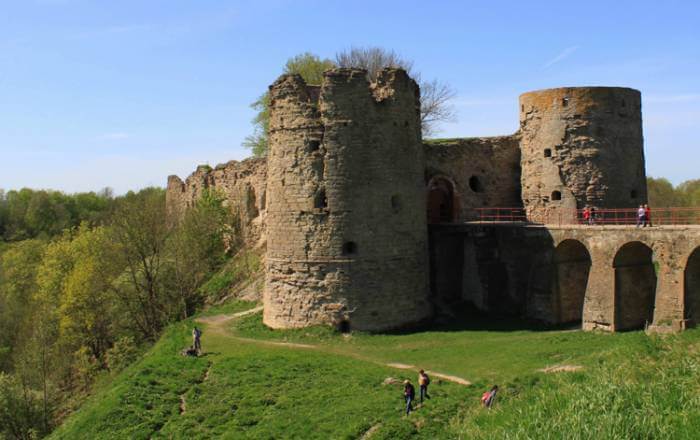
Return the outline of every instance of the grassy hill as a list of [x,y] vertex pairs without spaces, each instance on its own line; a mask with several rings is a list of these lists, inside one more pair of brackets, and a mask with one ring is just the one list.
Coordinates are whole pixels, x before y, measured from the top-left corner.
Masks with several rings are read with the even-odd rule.
[[[504,322],[498,326],[473,318],[470,326],[454,325],[409,333],[376,335],[357,333],[348,336],[323,328],[273,332],[262,325],[260,312],[231,320],[208,319],[203,335],[204,356],[195,359],[179,356],[179,351],[189,343],[190,320],[173,326],[141,360],[127,369],[91,399],[51,436],[56,439],[97,438],[320,438],[372,438],[693,438],[700,429],[700,331],[662,338],[635,332],[612,335],[571,331],[516,330],[522,323]],[[407,418],[402,414],[401,384],[382,384],[387,377],[415,379],[417,367],[434,372],[430,399]],[[494,382],[503,389],[493,410],[480,408],[479,395]],[[231,303],[222,310],[229,314],[253,304]],[[455,381],[439,379],[438,375],[455,376]],[[459,378],[472,382],[471,387],[458,383]]]

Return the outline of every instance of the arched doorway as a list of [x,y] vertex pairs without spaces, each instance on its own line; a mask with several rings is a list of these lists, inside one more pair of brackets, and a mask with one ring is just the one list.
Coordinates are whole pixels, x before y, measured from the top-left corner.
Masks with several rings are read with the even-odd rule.
[[428,192],[427,215],[429,224],[442,223],[449,223],[455,220],[454,186],[449,180],[443,177],[435,177],[428,183]]
[[697,326],[700,322],[700,247],[697,247],[691,254],[687,262],[684,273],[684,317],[687,321],[687,326]]
[[586,247],[580,241],[568,239],[561,242],[554,251],[553,289],[556,319],[560,323],[574,323],[582,321],[585,296],[591,264],[591,257]]
[[630,242],[622,246],[615,256],[613,263],[615,274],[615,330],[623,330],[640,329],[653,322],[654,308],[657,279],[655,267],[653,261],[653,252],[651,248],[640,242]]

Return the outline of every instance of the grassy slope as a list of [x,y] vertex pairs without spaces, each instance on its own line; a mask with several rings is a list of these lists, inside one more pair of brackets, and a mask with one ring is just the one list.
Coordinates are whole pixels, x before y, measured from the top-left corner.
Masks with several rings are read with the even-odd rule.
[[[676,338],[651,338],[639,332],[612,335],[572,332],[450,329],[397,335],[354,334],[350,339],[321,328],[279,332],[262,327],[258,313],[232,324],[235,334],[252,338],[297,341],[320,346],[317,350],[272,346],[238,340],[204,328],[204,349],[210,354],[198,359],[183,358],[176,353],[189,342],[189,322],[174,326],[142,360],[128,369],[55,432],[54,438],[356,438],[376,424],[381,425],[371,438],[690,438],[700,430],[700,332],[690,331]],[[402,417],[401,386],[381,386],[384,377],[413,377],[414,373],[381,366],[386,361],[407,363],[473,380],[473,388],[434,380],[431,400],[409,418]],[[479,407],[478,398],[486,386],[497,381],[503,388],[496,407],[488,412]],[[582,372],[545,375],[534,370],[557,363],[571,363],[587,366]],[[179,410],[181,393],[185,395],[186,411],[181,415]]]

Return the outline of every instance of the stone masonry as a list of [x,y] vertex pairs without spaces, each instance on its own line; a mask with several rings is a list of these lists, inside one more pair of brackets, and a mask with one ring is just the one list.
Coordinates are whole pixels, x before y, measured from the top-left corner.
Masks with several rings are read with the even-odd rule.
[[[167,200],[168,220],[176,223],[206,190],[223,191],[232,210],[239,215],[245,242],[267,246],[263,321],[272,328],[289,328],[320,324],[333,325],[345,332],[351,329],[377,331],[408,326],[450,310],[455,302],[468,302],[478,309],[497,315],[517,315],[552,324],[581,323],[583,328],[613,331],[646,327],[663,331],[683,329],[700,322],[700,226],[657,227],[645,229],[620,226],[579,226],[571,213],[589,204],[601,208],[632,208],[647,201],[639,91],[609,87],[560,88],[526,93],[520,96],[520,130],[511,136],[421,141],[419,113],[419,89],[401,69],[387,69],[370,85],[363,70],[337,69],[326,72],[321,86],[308,86],[299,76],[283,75],[271,87],[269,150],[267,159],[252,159],[211,167],[201,166],[183,182],[176,176],[168,177]],[[478,208],[526,210],[528,223],[478,224]],[[550,218],[550,212],[561,212],[556,225],[534,225]]]
[[552,89],[526,93],[520,96],[520,134],[522,197],[525,208],[531,213],[535,207],[541,213],[548,209],[556,210],[562,208],[567,212],[590,205],[602,208],[621,208],[634,207],[646,202],[646,180],[644,162],[640,93],[634,89],[607,87],[581,87]]

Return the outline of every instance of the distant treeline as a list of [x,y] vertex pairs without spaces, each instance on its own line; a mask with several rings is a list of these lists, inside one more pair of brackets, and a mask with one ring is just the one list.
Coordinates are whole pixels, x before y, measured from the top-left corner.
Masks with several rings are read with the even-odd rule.
[[659,178],[647,177],[647,184],[649,205],[653,207],[700,207],[700,179],[687,180],[674,187],[672,183],[664,178]]
[[32,238],[48,238],[86,222],[92,225],[100,224],[105,221],[114,203],[114,198],[110,189],[105,189],[97,193],[93,192],[66,194],[62,192],[49,190],[34,190],[25,188],[20,190],[5,191],[0,188],[0,241],[17,241]]

